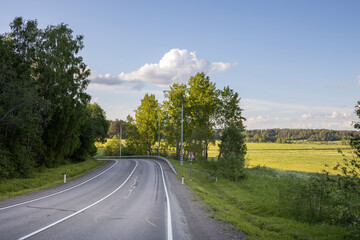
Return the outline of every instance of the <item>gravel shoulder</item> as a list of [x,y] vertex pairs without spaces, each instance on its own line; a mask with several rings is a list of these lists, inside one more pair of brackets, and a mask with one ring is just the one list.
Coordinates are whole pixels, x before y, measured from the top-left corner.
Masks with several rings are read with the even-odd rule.
[[246,235],[235,228],[232,224],[215,219],[216,213],[214,212],[209,212],[205,210],[206,203],[202,201],[200,197],[196,195],[186,183],[183,186],[180,181],[177,177],[170,169],[167,165],[163,163],[164,168],[170,185],[170,190],[172,194],[176,197],[178,203],[177,204],[181,209],[185,218],[181,221],[185,221],[190,235],[192,239],[201,240],[218,240],[241,239],[246,239]]

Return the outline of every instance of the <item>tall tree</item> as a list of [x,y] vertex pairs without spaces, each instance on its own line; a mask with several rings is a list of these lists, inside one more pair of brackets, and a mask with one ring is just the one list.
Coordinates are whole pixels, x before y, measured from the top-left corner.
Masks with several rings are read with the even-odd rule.
[[88,104],[83,110],[86,111],[86,119],[78,130],[78,132],[80,143],[76,150],[74,152],[71,158],[74,160],[82,161],[86,159],[87,157],[91,156],[96,155],[97,151],[95,145],[95,141],[104,143],[106,135],[108,130],[109,124],[106,118],[104,110],[96,103],[92,104]]
[[175,155],[179,158],[180,154],[181,128],[181,109],[183,106],[184,117],[183,128],[185,129],[184,132],[186,132],[187,126],[187,120],[186,122],[187,116],[187,88],[186,84],[181,84],[175,83],[170,86],[170,91],[164,95],[168,99],[164,101],[163,106],[164,129],[165,134],[168,142],[171,146],[176,146],[177,151]]
[[220,93],[219,105],[217,118],[218,124],[222,129],[222,134],[220,138],[221,142],[219,145],[220,150],[218,159],[220,160],[222,153],[226,156],[232,153],[240,158],[244,158],[246,154],[245,131],[243,124],[244,119],[241,114],[242,110],[240,107],[240,99],[238,93],[234,91],[227,86]]
[[155,95],[151,94],[152,95],[146,94],[141,101],[141,105],[135,111],[136,122],[138,130],[140,134],[141,140],[146,144],[147,148],[147,154],[152,155],[152,147],[157,140],[158,128],[158,121],[160,112],[158,111],[160,110],[158,101],[155,99]]
[[187,144],[193,144],[196,146],[201,146],[201,148],[197,150],[199,156],[204,156],[206,160],[208,156],[208,147],[210,142],[214,142],[214,137],[215,115],[217,109],[218,97],[218,93],[216,89],[215,84],[211,82],[209,77],[203,73],[198,73],[194,76],[190,77],[188,84],[189,85],[188,94],[188,103],[190,114],[190,121],[189,126],[193,127],[190,131],[193,133],[190,137],[190,141],[192,141]]
[[[350,144],[355,150],[356,148],[356,152],[355,152],[358,158],[360,158],[360,135],[358,134],[357,134],[350,140]],[[360,120],[360,101],[358,101],[357,105],[355,107],[355,112]],[[360,122],[356,122],[354,125],[354,127],[356,130],[360,130]],[[360,170],[360,166],[359,165],[358,170]],[[360,172],[359,173],[360,175]]]
[[146,143],[143,142],[140,135],[135,119],[129,115],[128,114],[127,119],[125,125],[127,138],[126,145],[124,148],[124,155],[141,155],[146,153],[147,148]]
[[[33,88],[34,80],[31,76],[31,68],[33,61],[30,53],[23,51],[19,48],[19,43],[9,34],[0,35],[0,178],[14,176],[29,176],[32,168],[37,165],[37,153],[42,150],[42,143],[41,138],[43,131],[41,127],[42,119],[41,112],[47,109],[46,101],[38,95],[36,89]],[[36,21],[29,21],[25,27],[27,29],[33,29],[36,25]]]

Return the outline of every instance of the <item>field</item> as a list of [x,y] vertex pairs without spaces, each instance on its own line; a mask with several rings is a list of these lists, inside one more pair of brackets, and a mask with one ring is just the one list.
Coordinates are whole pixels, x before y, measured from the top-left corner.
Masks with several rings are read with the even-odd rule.
[[[205,203],[205,207],[213,217],[231,223],[238,229],[248,235],[249,239],[357,239],[346,227],[326,224],[312,224],[295,220],[291,215],[283,211],[279,203],[279,194],[290,182],[298,183],[304,181],[314,173],[320,173],[326,168],[325,164],[334,167],[337,162],[342,160],[342,155],[337,152],[339,148],[349,156],[352,150],[347,146],[339,143],[323,144],[319,143],[305,144],[296,143],[290,144],[262,143],[247,143],[248,152],[246,157],[247,161],[246,178],[238,182],[233,182],[220,177],[216,180],[212,177],[213,171],[211,164],[194,161],[192,168],[192,181],[189,181],[189,162],[185,161],[184,166],[180,168],[178,160],[173,162],[179,172],[178,177],[184,175],[187,183],[202,199]],[[215,161],[218,154],[217,144],[210,146],[209,157]],[[326,169],[331,172],[331,168]]]
[[[327,144],[317,143],[309,143],[305,144],[301,143],[284,144],[270,143],[247,143],[247,147],[248,149],[246,157],[247,161],[247,167],[251,168],[257,166],[263,166],[279,170],[285,170],[305,172],[314,172],[321,173],[325,168],[325,164],[331,167],[336,165],[338,161],[341,161],[342,155],[338,153],[338,148],[348,155],[352,154],[349,146],[340,144],[338,141],[334,143]],[[218,149],[217,144],[210,146],[209,157],[216,157],[218,154]]]
[[[305,172],[321,172],[325,163],[331,165],[342,159],[336,149],[340,147],[348,152],[348,146],[330,145],[308,145],[288,144],[284,145],[268,144],[248,144],[249,162],[250,167],[245,170],[246,178],[236,183],[220,177],[216,180],[213,176],[213,170],[211,162],[207,163],[194,161],[191,174],[192,180],[190,181],[190,171],[189,162],[185,161],[183,166],[179,167],[179,161],[171,160],[178,171],[178,177],[185,176],[185,181],[192,189],[205,202],[204,206],[213,218],[232,223],[238,229],[243,232],[251,239],[356,239],[348,228],[341,226],[325,224],[311,224],[294,219],[288,212],[282,210],[283,206],[279,205],[279,194],[290,182],[298,183],[306,180],[311,174]],[[276,170],[269,167],[285,170],[294,170],[297,172]]]

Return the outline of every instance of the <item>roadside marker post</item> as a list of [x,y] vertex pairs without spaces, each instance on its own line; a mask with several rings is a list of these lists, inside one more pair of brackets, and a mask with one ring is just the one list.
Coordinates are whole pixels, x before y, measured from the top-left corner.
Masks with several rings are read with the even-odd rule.
[[182,186],[184,183],[184,176],[182,176]]
[[66,183],[66,173],[64,173],[64,183]]
[[187,156],[188,159],[190,159],[190,181],[192,181],[191,175],[192,163],[192,159],[195,159],[194,153],[193,152],[189,152]]

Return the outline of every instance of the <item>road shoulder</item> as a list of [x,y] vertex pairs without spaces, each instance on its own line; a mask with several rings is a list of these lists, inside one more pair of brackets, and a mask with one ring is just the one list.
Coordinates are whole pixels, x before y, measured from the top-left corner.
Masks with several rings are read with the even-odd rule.
[[205,210],[206,203],[203,202],[200,197],[195,194],[187,184],[182,185],[180,180],[177,177],[170,169],[166,164],[163,164],[168,179],[170,183],[170,188],[171,194],[175,196],[182,211],[185,217],[181,221],[187,221],[187,225],[189,233],[192,239],[201,240],[218,240],[241,239],[246,239],[245,234],[237,230],[232,224],[221,221],[215,219],[216,213],[214,212],[209,212]]

